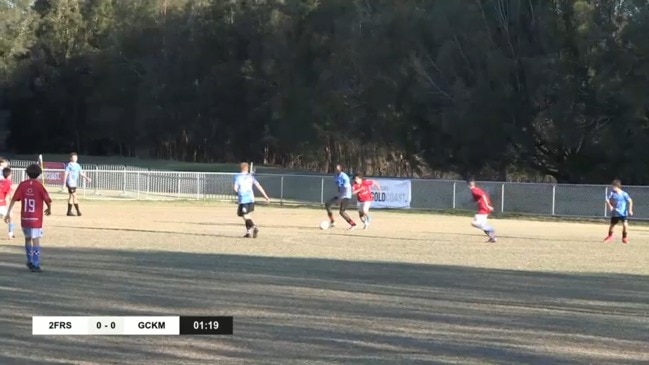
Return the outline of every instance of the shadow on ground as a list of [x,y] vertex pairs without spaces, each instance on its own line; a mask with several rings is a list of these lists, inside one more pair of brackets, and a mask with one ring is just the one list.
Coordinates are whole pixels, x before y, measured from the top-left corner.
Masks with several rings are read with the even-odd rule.
[[[235,361],[285,364],[295,362],[392,364],[397,363],[457,363],[550,364],[555,363],[596,364],[611,363],[640,364],[649,361],[648,349],[649,331],[649,278],[640,276],[555,274],[427,265],[374,263],[328,260],[156,252],[47,248],[43,250],[44,274],[32,274],[24,269],[22,252],[15,246],[0,246],[5,252],[0,260],[0,364],[108,363],[199,364]],[[167,336],[163,337],[116,336],[38,337],[30,335],[32,315],[234,315],[236,335],[228,337]]]

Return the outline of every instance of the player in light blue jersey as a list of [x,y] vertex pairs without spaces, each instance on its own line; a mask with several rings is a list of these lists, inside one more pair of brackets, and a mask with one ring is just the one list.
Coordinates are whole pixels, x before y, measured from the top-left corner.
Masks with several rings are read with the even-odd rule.
[[237,200],[238,204],[237,215],[244,220],[246,231],[244,238],[257,238],[259,230],[252,220],[252,213],[254,212],[255,202],[254,188],[255,186],[269,203],[270,199],[261,185],[249,171],[249,164],[244,162],[240,164],[241,170],[239,174],[235,176],[234,183],[234,190],[237,195]]
[[92,181],[83,172],[78,160],[78,155],[75,153],[71,153],[70,157],[70,161],[66,166],[64,174],[64,188],[67,188],[69,194],[68,203],[67,216],[75,216],[72,212],[72,207],[74,206],[78,216],[82,215],[80,211],[78,198],[76,192],[78,185],[79,179],[82,178],[89,182]]
[[338,190],[338,194],[330,199],[324,204],[330,221],[330,227],[334,227],[335,221],[332,210],[332,206],[339,203],[339,213],[350,226],[349,230],[356,228],[356,224],[346,212],[352,198],[352,187],[350,178],[343,170],[342,165],[338,164],[335,168],[336,172],[335,173],[334,180]]
[[628,243],[627,230],[628,232],[628,217],[633,216],[633,202],[628,193],[622,190],[621,181],[617,179],[612,182],[612,188],[606,199],[606,203],[612,214],[611,217],[608,234],[604,241],[609,243],[613,238],[614,228],[620,221],[623,225],[622,240],[624,244]]

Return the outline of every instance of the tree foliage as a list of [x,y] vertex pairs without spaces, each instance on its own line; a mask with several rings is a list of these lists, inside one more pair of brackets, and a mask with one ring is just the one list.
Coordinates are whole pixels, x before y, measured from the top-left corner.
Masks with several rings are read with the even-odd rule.
[[602,182],[619,175],[629,183],[649,183],[649,97],[649,4],[640,0],[374,0],[131,0],[0,0],[0,72],[2,109],[10,110],[10,148],[20,153],[72,151],[209,162],[246,160],[325,171],[340,162],[369,174],[415,176],[437,173],[477,174],[487,178],[511,179],[520,176],[550,176],[561,182]]

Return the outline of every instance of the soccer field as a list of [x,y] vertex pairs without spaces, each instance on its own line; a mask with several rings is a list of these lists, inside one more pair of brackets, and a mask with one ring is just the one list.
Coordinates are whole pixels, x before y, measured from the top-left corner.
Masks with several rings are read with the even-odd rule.
[[[486,237],[470,226],[470,217],[374,211],[371,229],[348,232],[341,227],[321,232],[317,226],[326,216],[321,210],[257,206],[255,221],[262,228],[258,240],[242,239],[243,224],[235,214],[236,206],[199,203],[113,202],[83,201],[84,217],[65,217],[64,202],[55,201],[53,216],[46,218],[42,256],[43,274],[31,273],[25,267],[21,233],[15,241],[0,240],[0,364],[78,364],[355,363],[380,364],[410,363],[539,364],[564,363],[602,364],[606,363],[647,364],[649,355],[649,227],[631,227],[630,244],[603,243],[607,225],[513,220],[492,220],[500,238],[498,244],[485,244]],[[234,315],[234,336],[31,336],[31,320],[31,316]]]

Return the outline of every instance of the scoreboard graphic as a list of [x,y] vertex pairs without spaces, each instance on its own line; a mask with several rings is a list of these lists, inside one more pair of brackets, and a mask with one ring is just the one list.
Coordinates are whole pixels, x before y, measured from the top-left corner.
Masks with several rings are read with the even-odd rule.
[[229,316],[100,316],[96,317],[88,316],[55,316],[51,317],[41,316],[34,316],[32,320],[32,335],[39,335],[159,335],[163,336],[182,335],[233,335],[233,317]]

